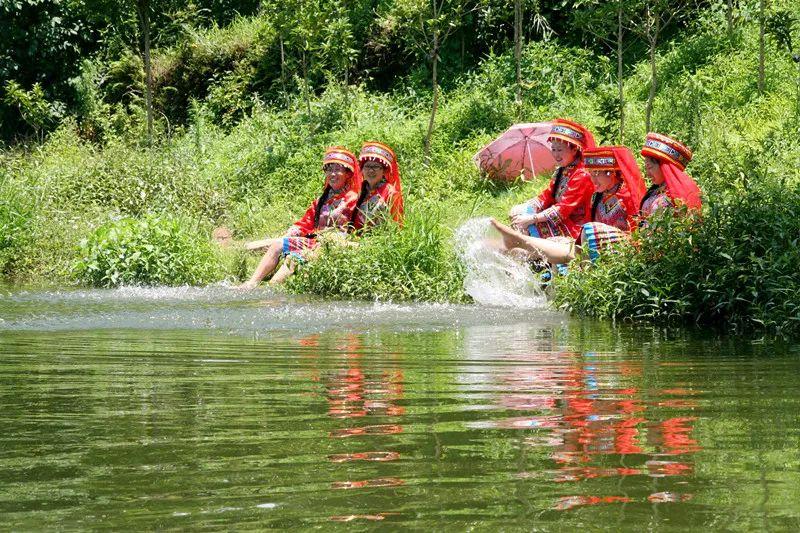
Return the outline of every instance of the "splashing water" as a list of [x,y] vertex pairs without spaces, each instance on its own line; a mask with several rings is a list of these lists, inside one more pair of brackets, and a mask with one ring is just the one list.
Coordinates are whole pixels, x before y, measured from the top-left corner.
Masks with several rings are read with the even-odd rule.
[[489,218],[468,219],[455,233],[457,253],[467,269],[463,288],[476,302],[486,305],[523,308],[541,308],[547,305],[546,298],[540,287],[538,278],[525,263],[498,251],[499,238],[496,231],[492,229]]
[[[396,331],[438,331],[460,326],[533,320],[530,311],[524,308],[512,309],[489,308],[484,306],[437,303],[406,303],[321,300],[313,297],[289,294],[265,287],[250,291],[237,291],[230,284],[221,283],[206,287],[123,287],[112,289],[67,288],[26,290],[0,286],[0,337],[4,331],[42,330],[47,331],[120,329],[224,330],[233,333],[257,334],[279,331],[302,331],[306,333],[339,330],[364,332],[389,327]],[[537,322],[560,322],[562,316],[543,310],[535,314]]]

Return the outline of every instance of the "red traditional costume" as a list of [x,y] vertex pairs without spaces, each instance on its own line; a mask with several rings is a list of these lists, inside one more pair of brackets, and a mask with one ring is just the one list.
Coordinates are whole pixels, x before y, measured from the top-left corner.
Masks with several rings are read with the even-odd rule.
[[691,160],[693,155],[690,149],[681,143],[669,137],[655,133],[648,133],[641,154],[658,160],[664,180],[662,184],[652,186],[647,192],[640,207],[640,215],[642,219],[646,219],[658,209],[671,208],[681,205],[693,210],[699,210],[701,206],[701,191],[695,182],[685,171],[685,167]]
[[633,155],[626,146],[611,146],[587,150],[584,154],[584,164],[588,171],[597,170],[613,172],[620,172],[621,182],[608,190],[594,193],[586,206],[591,221],[582,226],[582,243],[588,249],[590,259],[595,260],[599,255],[599,250],[608,244],[619,241],[635,227],[635,218],[638,213],[645,190],[645,185]]
[[367,180],[363,180],[362,190],[356,209],[354,210],[352,224],[355,231],[375,226],[384,221],[389,213],[397,223],[402,223],[404,211],[399,169],[394,152],[386,145],[378,142],[370,141],[363,144],[359,158],[360,166],[369,161],[377,162],[384,167],[384,176],[375,188],[370,188]]
[[[585,205],[594,190],[589,174],[584,167],[580,152],[575,161],[567,166],[557,168],[548,187],[539,196],[528,203],[526,213],[531,214],[537,213],[545,215],[547,221],[530,225],[527,230],[531,236],[546,238],[560,236],[579,238],[581,227],[589,217],[585,209]],[[553,123],[549,140],[557,139],[576,146],[581,152],[595,147],[595,141],[590,131],[580,124],[564,119],[555,119]]]
[[292,256],[303,261],[306,252],[317,247],[318,243],[315,237],[320,230],[331,228],[345,232],[351,219],[357,202],[362,180],[360,169],[354,154],[341,147],[332,147],[326,151],[323,161],[323,168],[330,164],[339,164],[353,173],[347,183],[339,190],[332,189],[326,179],[325,187],[322,195],[312,203],[300,220],[291,226],[283,239],[283,256]]

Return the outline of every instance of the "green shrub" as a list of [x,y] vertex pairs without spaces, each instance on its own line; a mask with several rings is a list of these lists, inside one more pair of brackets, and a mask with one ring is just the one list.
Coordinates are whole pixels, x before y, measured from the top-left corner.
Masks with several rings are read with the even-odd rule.
[[323,242],[321,254],[318,259],[300,266],[295,276],[290,278],[289,287],[292,291],[312,293],[332,297],[370,300],[415,301],[466,301],[463,289],[464,270],[453,251],[450,232],[442,226],[442,213],[431,205],[407,217],[403,229],[394,224],[385,224],[357,241],[357,246],[347,246],[331,241]]
[[776,333],[792,335],[800,332],[800,241],[800,185],[785,188],[765,185],[739,190],[737,195],[711,200],[702,219],[663,217],[656,219],[651,227],[637,233],[634,244],[628,243],[601,257],[597,264],[573,269],[569,275],[557,280],[556,304],[580,314],[604,318],[645,319],[666,323],[679,321],[718,326],[731,330],[765,329]]
[[79,250],[80,258],[74,269],[76,278],[84,284],[103,287],[110,287],[128,284],[165,285],[204,284],[220,278],[220,265],[219,258],[207,235],[202,232],[190,221],[169,216],[147,215],[139,219],[124,218],[113,220],[98,227],[88,238],[81,241]]

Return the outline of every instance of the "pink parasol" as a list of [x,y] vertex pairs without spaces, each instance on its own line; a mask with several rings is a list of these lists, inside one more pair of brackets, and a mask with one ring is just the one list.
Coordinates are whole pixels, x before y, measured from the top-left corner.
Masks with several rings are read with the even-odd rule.
[[495,140],[475,154],[473,160],[480,170],[486,173],[489,178],[499,180],[514,180],[522,174],[523,179],[528,180],[539,174],[550,172],[555,168],[556,164],[550,150],[550,143],[548,139],[551,128],[551,122],[517,124],[512,126]]

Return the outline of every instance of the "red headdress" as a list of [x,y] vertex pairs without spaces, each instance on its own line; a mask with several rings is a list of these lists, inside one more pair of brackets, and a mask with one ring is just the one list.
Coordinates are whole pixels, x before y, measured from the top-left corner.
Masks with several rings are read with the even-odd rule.
[[379,163],[387,170],[386,177],[387,182],[393,186],[396,191],[396,195],[393,200],[390,206],[393,218],[398,223],[402,221],[404,210],[403,199],[399,169],[396,156],[392,149],[382,143],[374,141],[368,141],[363,144],[359,157],[360,165],[367,161],[374,161]]
[[556,119],[552,121],[551,131],[548,140],[557,139],[564,141],[578,147],[582,152],[597,147],[592,133],[586,127],[576,122],[565,119]]
[[[361,185],[363,180],[361,170],[356,157],[353,153],[342,147],[336,146],[334,147],[329,147],[326,151],[323,158],[323,168],[329,164],[340,164],[352,172],[352,175],[347,190],[354,191],[357,197],[361,189]],[[325,185],[328,186],[327,179]]]
[[646,191],[646,187],[633,153],[626,146],[606,146],[588,150],[584,154],[584,164],[587,170],[599,170],[620,171],[624,185],[616,195],[623,201],[626,211],[631,218],[638,213],[642,199]]
[[659,161],[661,171],[665,179],[667,195],[676,203],[681,203],[692,209],[701,209],[701,192],[694,180],[683,170],[691,160],[693,155],[690,149],[681,143],[667,136],[652,132],[647,134],[644,146],[641,151],[642,156],[651,157]]
[[322,211],[323,205],[333,199],[344,200],[343,207],[349,215],[355,207],[361,189],[362,179],[361,171],[354,154],[341,147],[331,147],[326,150],[323,160],[323,170],[327,164],[338,164],[350,170],[352,174],[345,188],[334,195],[326,177],[323,193],[315,200],[311,204],[302,217],[293,225],[294,231],[302,235],[312,234],[316,231]]

